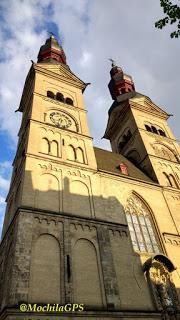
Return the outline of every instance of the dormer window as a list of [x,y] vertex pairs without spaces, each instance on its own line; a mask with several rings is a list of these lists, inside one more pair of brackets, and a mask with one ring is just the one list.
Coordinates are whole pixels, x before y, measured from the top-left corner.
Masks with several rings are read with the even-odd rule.
[[122,174],[128,175],[128,166],[126,164],[122,163],[121,162],[119,166],[120,168],[120,172],[121,170]]

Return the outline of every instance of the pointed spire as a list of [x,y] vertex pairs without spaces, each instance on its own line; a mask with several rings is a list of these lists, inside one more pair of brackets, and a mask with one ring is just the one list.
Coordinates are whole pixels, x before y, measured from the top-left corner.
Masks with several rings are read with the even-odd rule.
[[45,44],[41,46],[38,56],[38,61],[36,62],[52,62],[52,63],[56,61],[57,62],[66,64],[66,57],[64,52],[62,48],[52,33],[49,38],[46,40]]

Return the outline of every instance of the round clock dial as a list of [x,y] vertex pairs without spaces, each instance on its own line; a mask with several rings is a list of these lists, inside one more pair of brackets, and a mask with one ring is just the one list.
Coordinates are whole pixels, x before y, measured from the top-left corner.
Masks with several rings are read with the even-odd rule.
[[54,112],[50,114],[50,120],[57,126],[61,128],[66,128],[70,127],[72,123],[70,119],[65,115],[61,113],[57,112]]

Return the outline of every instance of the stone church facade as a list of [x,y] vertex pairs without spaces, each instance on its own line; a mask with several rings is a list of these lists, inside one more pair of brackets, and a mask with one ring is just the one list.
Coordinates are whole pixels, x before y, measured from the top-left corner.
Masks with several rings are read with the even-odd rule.
[[[132,78],[113,63],[110,75],[109,89],[114,102],[109,110],[109,118],[104,138],[109,139],[112,147],[112,152],[93,147],[92,138],[89,132],[86,112],[83,101],[83,93],[87,85],[72,72],[66,62],[66,56],[55,38],[52,35],[40,49],[37,63],[33,63],[27,76],[19,108],[22,115],[17,151],[13,164],[13,173],[9,192],[0,248],[0,319],[22,320],[77,319],[101,320],[112,319],[180,319],[180,211],[180,153],[178,144],[167,124],[168,114],[156,105],[146,96],[136,92]],[[85,312],[21,312],[18,307],[22,302],[42,305],[76,303],[85,304]]]

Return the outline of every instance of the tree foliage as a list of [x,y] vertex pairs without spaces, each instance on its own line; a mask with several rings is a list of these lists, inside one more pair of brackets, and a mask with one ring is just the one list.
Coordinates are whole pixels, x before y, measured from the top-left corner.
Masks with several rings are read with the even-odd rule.
[[160,4],[163,9],[165,16],[165,17],[156,22],[155,23],[155,27],[161,29],[167,25],[177,23],[177,25],[176,30],[171,33],[170,36],[172,38],[178,38],[180,35],[180,8],[178,5],[174,4],[169,0],[160,0]]

